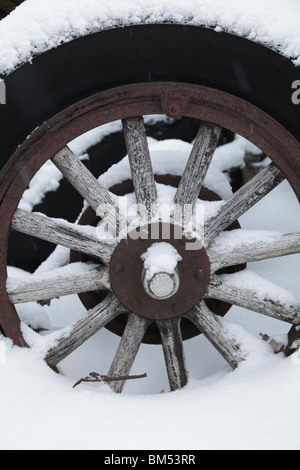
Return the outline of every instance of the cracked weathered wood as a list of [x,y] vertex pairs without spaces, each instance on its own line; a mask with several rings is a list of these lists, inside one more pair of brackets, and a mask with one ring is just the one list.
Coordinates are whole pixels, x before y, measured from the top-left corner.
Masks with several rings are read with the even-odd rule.
[[[246,263],[279,257],[300,253],[300,233],[294,233],[290,234],[283,234],[277,238],[272,235],[268,241],[264,236],[260,241],[258,237],[247,241],[243,240],[239,241],[238,239],[233,243],[229,245],[224,244],[223,249],[221,245],[216,247],[212,246],[208,251],[208,255],[211,263],[211,272],[214,273],[222,268]],[[228,232],[227,237],[230,241],[230,232]]]
[[283,181],[286,178],[272,162],[268,167],[264,168],[262,171],[243,186],[226,201],[217,215],[208,221],[205,228],[205,243],[207,247],[217,235],[227,228],[242,215],[246,212]]
[[126,309],[120,303],[114,294],[108,294],[104,301],[102,302],[94,308],[87,312],[87,314],[73,325],[65,330],[61,337],[57,340],[56,344],[47,353],[45,359],[47,363],[50,367],[56,367],[61,361],[67,357],[109,322],[115,318],[120,314],[126,312]]
[[12,223],[12,229],[25,234],[48,241],[48,242],[66,247],[72,250],[78,251],[100,259],[107,265],[116,246],[116,241],[112,240],[100,240],[86,233],[83,227],[61,220],[53,219],[46,216],[17,209],[14,215]]
[[195,306],[190,312],[184,315],[187,318],[195,324],[195,325],[219,352],[230,365],[234,369],[238,367],[239,363],[245,359],[245,355],[237,341],[233,339],[231,335],[222,324],[218,317],[212,312],[209,309],[203,301],[200,304]]
[[[64,268],[57,270],[53,273],[53,277],[47,273],[47,277],[39,276],[33,276],[27,279],[14,288],[9,290],[9,283],[10,279],[8,279],[8,294],[10,302],[17,304],[35,301],[45,301],[64,296],[99,290],[110,290],[109,272],[108,268],[99,267],[91,269],[82,269],[82,272],[77,272],[64,274]],[[21,280],[13,280],[15,282]]]
[[117,228],[119,225],[119,214],[114,206],[114,202],[108,190],[104,188],[77,156],[66,146],[52,158],[52,161],[61,172],[72,185],[82,196],[100,217],[105,217],[105,220],[113,234],[117,234]]
[[193,206],[199,196],[202,186],[222,132],[222,128],[211,123],[203,122],[196,137],[191,154],[188,161],[176,193],[174,200],[175,204],[179,205],[180,210],[175,212],[175,220],[181,222],[179,219],[181,213],[185,205],[189,205]]
[[146,213],[141,215],[143,219],[151,218],[157,199],[157,192],[151,160],[143,118],[141,117],[123,119],[123,126],[125,141],[127,149],[135,192],[137,204],[141,205],[145,210]]
[[[138,316],[132,312],[129,316],[127,324],[121,339],[119,345],[108,374],[108,377],[128,376],[130,372],[144,337],[147,329],[151,322],[151,320]],[[110,387],[117,393],[121,393],[127,381],[118,381],[116,382],[111,382]]]
[[221,277],[214,275],[211,279],[205,297],[223,301],[276,319],[281,321],[298,325],[300,324],[300,305],[289,305],[280,301],[279,299],[273,300],[268,298],[268,292],[264,299],[253,290],[237,286],[230,283],[229,276],[224,282]]
[[164,354],[168,377],[171,391],[175,391],[184,387],[188,381],[188,375],[184,353],[182,336],[180,326],[180,318],[171,318],[173,319],[159,320],[156,321],[160,333]]

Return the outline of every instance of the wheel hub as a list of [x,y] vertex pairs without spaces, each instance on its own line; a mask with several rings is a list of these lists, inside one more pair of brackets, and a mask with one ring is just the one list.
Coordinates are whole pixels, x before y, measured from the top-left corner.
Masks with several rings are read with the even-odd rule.
[[[166,319],[179,316],[187,312],[199,302],[205,293],[210,279],[210,266],[208,257],[205,249],[193,240],[184,237],[178,237],[178,230],[174,230],[174,224],[157,223],[142,227],[143,236],[137,238],[129,234],[127,238],[122,240],[116,248],[112,257],[110,267],[110,280],[113,291],[123,305],[131,311],[146,318],[153,319]],[[146,277],[142,256],[154,243],[166,241],[176,249],[181,258],[173,274],[161,272],[155,274],[149,281]],[[171,234],[167,241],[163,235],[167,233]],[[154,231],[156,238],[150,238]]]
[[178,291],[180,283],[179,274],[177,268],[173,274],[162,272],[156,274],[149,280],[147,280],[146,273],[144,272],[142,277],[143,279],[143,284],[146,292],[153,298],[160,300],[166,299],[171,297]]

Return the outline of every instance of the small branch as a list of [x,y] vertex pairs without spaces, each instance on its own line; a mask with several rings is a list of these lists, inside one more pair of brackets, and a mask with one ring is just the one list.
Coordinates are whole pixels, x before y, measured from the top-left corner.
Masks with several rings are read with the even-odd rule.
[[141,375],[128,376],[109,377],[105,375],[101,375],[97,373],[93,372],[94,373],[90,373],[88,377],[83,378],[78,381],[73,387],[74,388],[84,382],[105,382],[105,383],[121,381],[134,380],[145,378],[147,378],[147,374],[146,373]]

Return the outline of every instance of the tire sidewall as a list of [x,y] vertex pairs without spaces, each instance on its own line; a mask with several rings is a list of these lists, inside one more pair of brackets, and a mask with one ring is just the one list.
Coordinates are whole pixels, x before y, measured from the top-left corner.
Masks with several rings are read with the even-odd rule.
[[236,36],[200,27],[165,24],[143,25],[105,31],[79,38],[36,57],[30,64],[25,64],[5,78],[7,98],[6,105],[0,106],[0,169],[4,166],[16,149],[37,127],[67,107],[89,96],[107,89],[133,83],[165,81],[191,83],[217,89],[241,98],[258,107],[282,124],[296,139],[300,141],[300,105],[295,105],[292,100],[293,91],[292,86],[300,74],[300,68],[294,66],[292,62],[266,47]]

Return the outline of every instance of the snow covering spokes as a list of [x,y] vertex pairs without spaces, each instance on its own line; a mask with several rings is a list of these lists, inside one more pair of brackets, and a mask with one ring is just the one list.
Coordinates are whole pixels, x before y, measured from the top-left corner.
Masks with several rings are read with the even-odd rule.
[[[260,150],[241,137],[236,135],[233,141],[217,148],[205,180],[205,187],[215,192],[222,200],[214,202],[198,200],[196,206],[201,216],[193,220],[200,222],[192,227],[200,240],[204,243],[204,228],[206,223],[219,212],[225,200],[232,195],[230,180],[226,172],[232,168],[243,167],[245,152],[259,154]],[[193,145],[179,140],[158,141],[148,137],[148,141],[154,173],[158,175],[171,174],[181,176],[183,172]],[[43,166],[32,180],[19,205],[20,209],[32,211],[35,205],[41,203],[48,192],[57,191],[63,176],[50,161]],[[241,288],[245,287],[251,290],[263,300],[269,297],[276,299],[284,305],[297,307],[299,300],[297,296],[271,282],[263,282],[259,275],[249,270],[247,272],[228,277],[232,285]],[[279,239],[280,231],[252,231],[240,230],[222,234],[216,239],[212,246],[216,251],[231,250],[244,240],[253,244]],[[88,159],[88,148],[101,142],[105,136],[122,130],[122,123],[118,121],[93,130],[69,143],[69,148],[83,161]],[[36,271],[34,278],[40,281],[56,275],[56,270],[63,266],[71,272],[81,274],[83,267],[78,264],[68,266],[68,250],[58,246],[53,253]],[[146,267],[150,278],[158,271],[173,272],[179,260],[170,245],[161,243],[157,246],[153,253],[144,258],[145,264],[151,259],[151,266]],[[115,203],[127,222],[122,238],[140,223],[134,193],[118,198],[114,196]],[[114,165],[104,174],[99,177],[99,182],[107,189],[131,178],[131,171],[127,155],[118,164]],[[38,305],[34,308],[24,304],[18,308],[23,321],[35,328],[50,329],[51,321],[46,313],[47,308]],[[158,202],[160,219],[169,222],[172,215],[170,209],[176,191],[174,187],[157,184]],[[112,239],[114,234],[110,233],[105,219],[96,227],[80,227],[82,231],[104,240]],[[12,268],[8,268],[13,277],[8,280],[9,291],[16,290],[22,281],[14,278],[19,274]],[[148,124],[170,120],[161,116],[150,116],[145,119]],[[267,157],[261,165],[267,165],[269,161]],[[47,349],[45,345],[47,341],[45,336],[43,350]],[[48,346],[53,341],[50,334]],[[87,203],[84,203],[83,211],[87,208]],[[68,273],[60,271],[62,276]],[[224,275],[224,286],[227,280]],[[88,270],[95,266],[87,266]]]

